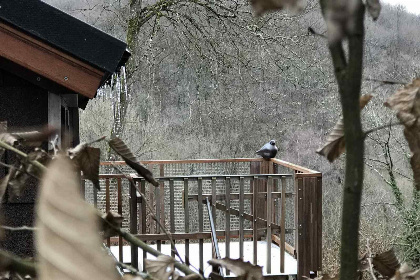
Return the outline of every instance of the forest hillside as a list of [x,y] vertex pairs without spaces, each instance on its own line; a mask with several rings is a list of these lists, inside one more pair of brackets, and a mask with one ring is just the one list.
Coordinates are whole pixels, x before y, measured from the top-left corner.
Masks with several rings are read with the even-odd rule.
[[[128,143],[139,159],[175,159],[255,157],[255,151],[271,139],[276,139],[279,149],[278,158],[321,171],[323,175],[323,208],[324,272],[336,272],[338,268],[338,255],[340,236],[340,212],[344,174],[344,155],[332,164],[316,153],[339,118],[341,111],[338,92],[325,36],[326,28],[317,1],[309,1],[303,12],[298,14],[272,13],[256,18],[246,1],[228,1],[216,11],[201,6],[177,5],[161,12],[150,20],[140,23],[142,28],[133,31],[132,12],[127,1],[99,0],[48,0],[47,2],[129,43],[132,56],[125,72],[114,78],[81,113],[81,137],[84,142],[103,136],[118,135]],[[377,21],[366,18],[366,40],[362,94],[373,94],[373,99],[363,111],[364,130],[395,122],[395,114],[383,106],[384,101],[399,87],[398,83],[407,83],[420,74],[420,17],[409,13],[400,6],[384,5]],[[407,252],[399,238],[402,233],[399,213],[395,206],[395,183],[409,203],[412,192],[412,175],[409,166],[409,151],[400,126],[391,126],[369,135],[366,144],[366,171],[361,223],[361,246],[365,245],[368,237],[373,251],[380,252],[395,246],[400,258],[405,258]],[[148,0],[141,5],[155,5],[158,1]],[[103,155],[103,159],[113,159],[111,155]],[[383,83],[379,81],[391,81],[398,84]],[[390,175],[396,180],[392,186]]]

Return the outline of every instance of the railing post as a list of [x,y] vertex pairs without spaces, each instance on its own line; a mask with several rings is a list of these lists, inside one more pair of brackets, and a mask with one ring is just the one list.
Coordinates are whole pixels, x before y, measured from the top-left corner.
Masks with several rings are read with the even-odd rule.
[[281,210],[280,225],[281,229],[280,236],[280,272],[284,274],[285,253],[285,220],[286,208],[285,210],[286,202],[285,204],[286,198],[286,181],[284,177],[282,177],[281,180]]
[[[107,178],[105,179],[106,185],[106,196],[105,200],[106,204],[106,213],[110,212],[110,183],[109,178]],[[109,249],[110,245],[110,237],[108,237],[107,240],[107,246]]]
[[[216,181],[216,177],[212,177],[211,180],[211,196],[212,194],[211,201],[211,209],[213,220],[214,230],[216,231],[217,230],[216,223],[217,216],[216,215],[216,208],[217,196]],[[217,251],[216,250],[214,243],[213,246],[213,252]],[[215,231],[215,236],[214,237],[216,240],[217,242],[217,235]]]
[[[175,232],[175,214],[174,205],[175,201],[174,194],[174,181],[172,178],[169,182],[170,194],[170,232],[173,233]],[[175,257],[175,248],[173,244],[176,242],[174,240],[173,243],[171,245],[171,256],[174,257]]]
[[[135,186],[136,185],[130,184],[130,233],[133,234],[137,234],[137,192]],[[138,248],[132,244],[131,245],[131,264],[133,267],[138,269]]]
[[[119,213],[122,217],[122,191],[121,178],[117,178],[117,203],[118,215]],[[119,240],[118,244],[119,250],[119,260],[122,264],[123,262],[123,240],[122,236],[119,236]]]
[[257,248],[258,242],[257,244],[258,238],[258,228],[257,224],[258,210],[257,206],[258,200],[258,189],[257,185],[258,177],[254,175],[253,184],[254,182],[253,197],[253,223],[252,221],[253,229],[253,264],[257,264],[257,254],[258,246]]
[[[200,233],[203,232],[203,208],[202,187],[202,178],[198,178],[198,225],[198,229]],[[199,239],[199,265],[200,273],[204,273],[204,253],[203,249],[204,245],[204,241],[203,239]]]
[[272,219],[271,221],[272,215],[271,216],[272,210],[272,193],[273,179],[270,175],[267,180],[267,204],[266,202],[267,210],[267,224],[266,241],[267,245],[266,252],[266,262],[267,260],[266,268],[267,274],[271,274],[271,251],[272,235],[272,231],[271,227]]
[[[187,178],[184,178],[184,229],[185,233],[189,233],[189,204],[188,197],[189,193],[188,180]],[[185,239],[185,261],[188,266],[190,264],[189,255],[189,247],[190,241],[189,239]]]
[[[228,258],[230,257],[230,199],[231,181],[230,177],[226,177],[225,182],[225,191],[226,201],[225,203],[227,211],[225,213],[225,257]],[[226,275],[230,274],[229,270],[226,269]]]
[[239,250],[240,250],[239,254],[239,258],[243,259],[244,255],[244,177],[240,177],[239,188]]
[[[147,216],[146,209],[146,199],[147,199],[145,194],[146,192],[146,188],[145,187],[146,183],[145,179],[141,179],[140,183],[139,181],[140,186],[141,196],[140,215],[140,221],[141,229],[141,233],[144,234],[146,233],[146,214]],[[145,259],[147,258],[147,254],[146,251],[143,250],[143,259],[142,268],[144,272],[145,270]]]

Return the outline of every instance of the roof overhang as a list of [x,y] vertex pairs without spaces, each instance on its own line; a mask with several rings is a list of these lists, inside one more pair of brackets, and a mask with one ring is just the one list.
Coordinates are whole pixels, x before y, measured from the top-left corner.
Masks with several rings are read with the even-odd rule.
[[2,2],[0,13],[0,68],[12,70],[13,73],[52,91],[58,89],[62,92],[72,92],[89,99],[95,96],[98,88],[102,86],[110,76],[126,63],[130,55],[126,48],[125,43],[71,16],[39,0],[16,0]]

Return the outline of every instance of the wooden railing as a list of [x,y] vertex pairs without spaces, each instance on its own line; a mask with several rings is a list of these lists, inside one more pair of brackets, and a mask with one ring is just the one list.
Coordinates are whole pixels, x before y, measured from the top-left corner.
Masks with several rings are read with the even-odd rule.
[[[253,243],[253,262],[257,263],[258,250],[257,241],[264,237],[267,243],[266,271],[271,274],[271,242],[277,243],[280,248],[280,271],[285,272],[284,255],[285,251],[297,258],[298,268],[298,279],[313,272],[322,271],[322,173],[276,159],[268,161],[260,159],[215,159],[203,160],[161,161],[141,161],[156,173],[161,174],[155,178],[160,182],[160,186],[156,188],[140,177],[131,175],[137,184],[137,188],[128,185],[124,176],[111,174],[99,175],[105,187],[105,212],[115,208],[121,215],[123,211],[123,193],[129,194],[129,231],[145,242],[156,242],[158,251],[169,238],[161,229],[155,219],[170,233],[174,243],[182,242],[185,247],[185,262],[189,263],[191,241],[199,243],[199,270],[204,271],[203,243],[211,238],[210,229],[206,229],[204,203],[207,197],[211,203],[213,217],[218,211],[219,217],[224,216],[223,224],[218,225],[220,230],[216,231],[217,239],[225,239],[225,249],[226,257],[230,256],[230,239],[239,239],[239,256],[244,257],[244,239],[251,239]],[[176,166],[175,171],[179,171],[179,166],[192,165],[202,166],[206,164],[220,165],[227,164],[242,164],[241,170],[247,169],[249,174],[217,174],[171,175],[171,166]],[[123,262],[123,239],[107,239],[107,246],[118,241],[119,249],[119,260]],[[138,264],[138,248],[131,247],[131,262],[134,267]],[[153,210],[147,208],[137,189],[144,194]],[[114,187],[116,199],[111,200],[110,181]],[[98,205],[98,192],[93,191],[93,204]],[[233,229],[230,217],[237,217],[237,227]],[[291,227],[286,228],[286,218],[294,220]],[[182,197],[182,216],[179,209],[179,197]],[[184,223],[182,231],[176,229],[180,227],[177,219]],[[189,169],[199,172],[201,168],[189,167]],[[292,216],[287,218],[286,211],[292,212]],[[125,165],[125,162],[112,162],[118,165]],[[286,236],[295,234],[287,239],[292,242],[286,242]],[[110,162],[105,162],[101,165],[106,167]],[[287,199],[291,201],[290,205],[286,204]],[[145,252],[142,259],[146,258]]]

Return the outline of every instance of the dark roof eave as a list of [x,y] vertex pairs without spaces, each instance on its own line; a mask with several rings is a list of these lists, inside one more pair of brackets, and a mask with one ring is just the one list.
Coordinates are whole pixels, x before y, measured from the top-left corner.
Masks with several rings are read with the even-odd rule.
[[113,73],[122,65],[126,63],[125,54],[127,45],[123,42],[45,3],[38,0],[26,0],[0,1],[1,6],[0,13],[0,21],[1,21],[33,37],[90,65],[105,72]]

